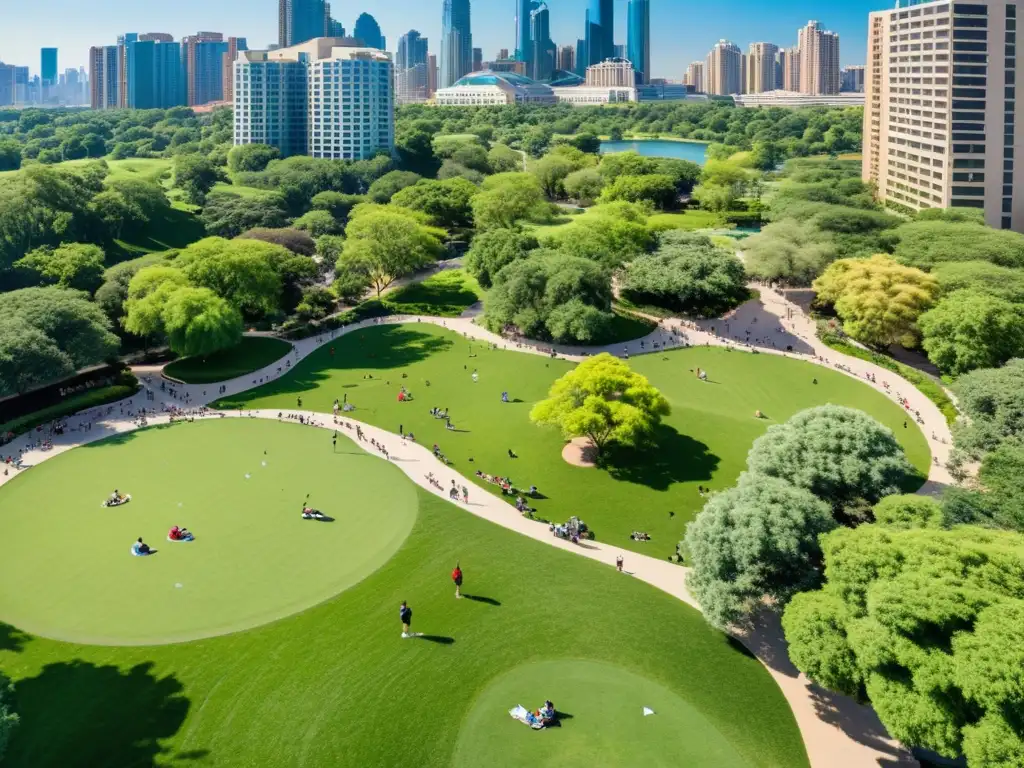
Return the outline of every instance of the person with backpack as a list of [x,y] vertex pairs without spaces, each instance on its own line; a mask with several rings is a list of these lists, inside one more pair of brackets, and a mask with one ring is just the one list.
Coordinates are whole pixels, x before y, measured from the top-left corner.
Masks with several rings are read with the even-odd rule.
[[402,601],[400,608],[400,620],[402,624],[402,638],[407,638],[411,636],[410,630],[412,615],[412,609],[408,606],[406,601]]
[[452,579],[455,585],[455,596],[457,599],[462,597],[461,592],[461,587],[463,580],[463,573],[458,562],[457,563],[452,573]]

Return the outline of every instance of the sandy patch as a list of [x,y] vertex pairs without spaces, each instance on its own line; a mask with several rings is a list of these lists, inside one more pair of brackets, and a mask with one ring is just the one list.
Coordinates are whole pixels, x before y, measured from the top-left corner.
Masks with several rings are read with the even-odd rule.
[[579,467],[595,467],[597,458],[597,450],[586,437],[578,437],[567,443],[562,452],[562,459],[571,465]]

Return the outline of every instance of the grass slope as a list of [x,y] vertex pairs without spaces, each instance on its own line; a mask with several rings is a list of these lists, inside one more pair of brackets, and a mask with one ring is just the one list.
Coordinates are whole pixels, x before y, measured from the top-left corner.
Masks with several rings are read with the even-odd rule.
[[[592,662],[613,666],[615,678],[633,674],[666,691],[666,710],[694,709],[724,738],[746,766],[800,768],[808,764],[794,720],[778,688],[760,664],[677,599],[604,566],[517,535],[472,516],[418,489],[419,513],[411,535],[388,563],[351,589],[307,611],[253,630],[174,646],[112,647],[74,645],[32,637],[0,623],[0,667],[14,679],[21,722],[5,758],[9,766],[97,765],[338,766],[398,765],[449,766],[465,728],[486,728],[509,738],[508,749],[533,749],[537,738],[551,738],[551,756],[560,756],[559,737],[578,743],[604,738],[609,710],[600,702],[584,707],[562,727],[541,735],[511,722],[507,714],[515,699],[481,710],[481,695],[508,672],[531,662]],[[566,710],[576,696],[564,677],[510,692],[532,707],[556,691]],[[404,598],[414,607],[414,628],[432,638],[401,640],[396,608]],[[283,435],[291,428],[271,424],[293,449],[311,457],[326,449],[321,430],[303,432],[307,449]],[[134,614],[141,621],[154,612],[175,611],[173,603],[156,597],[148,603],[109,607]],[[680,732],[652,731],[650,748],[676,755]],[[454,600],[449,574],[457,558],[466,573],[464,592],[482,599]],[[365,478],[349,470],[330,475],[340,498]],[[719,766],[720,751],[709,751],[686,762],[693,766]],[[55,568],[54,554],[40,549],[33,564],[36,569]],[[396,467],[381,464],[396,484],[407,482]],[[11,594],[0,585],[0,618]],[[236,508],[240,526],[245,525],[245,510]],[[4,515],[14,511],[0,500]],[[682,716],[666,711],[674,723]]]
[[409,284],[385,296],[385,303],[389,309],[398,314],[417,314],[448,317],[457,317],[483,298],[484,292],[477,280],[462,269],[450,269],[435,274],[420,282]]
[[280,359],[290,351],[290,345],[276,338],[244,336],[238,345],[204,357],[198,356],[180,359],[166,366],[164,371],[168,376],[190,384],[198,384],[218,382],[244,375],[260,369]]
[[[831,403],[863,409],[893,430],[924,477],[930,458],[925,438],[915,424],[904,427],[904,415],[899,406],[855,379],[813,364],[772,355],[759,355],[702,347],[631,358],[630,365],[651,380],[669,400],[674,410],[656,435],[657,450],[612,452],[609,470],[573,468],[560,459],[564,440],[557,431],[537,427],[528,420],[532,404],[545,397],[553,381],[572,367],[569,362],[511,351],[493,350],[430,324],[412,324],[365,329],[342,337],[316,351],[281,379],[224,401],[225,407],[293,408],[301,395],[304,408],[330,413],[333,401],[346,395],[358,410],[352,416],[392,431],[413,431],[419,442],[428,446],[437,443],[463,474],[471,478],[476,471],[510,477],[522,488],[535,483],[546,498],[536,503],[541,516],[562,522],[575,513],[588,522],[601,540],[663,558],[674,552],[686,526],[703,504],[697,485],[723,490],[733,484],[744,467],[750,444],[772,424],[781,423],[804,408]],[[428,414],[434,406],[449,409],[456,433]],[[628,538],[632,530],[646,530],[653,541],[638,544]],[[417,399],[410,403],[397,403],[399,386],[405,385]],[[701,382],[690,372],[698,367],[708,371],[711,382]],[[515,403],[501,403],[500,395],[507,390]],[[471,381],[472,370],[479,370],[479,384]],[[754,410],[761,410],[767,419],[754,419]]]

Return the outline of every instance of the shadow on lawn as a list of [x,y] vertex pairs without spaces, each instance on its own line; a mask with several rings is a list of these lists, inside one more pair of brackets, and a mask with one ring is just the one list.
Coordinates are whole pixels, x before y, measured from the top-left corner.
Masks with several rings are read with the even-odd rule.
[[23,650],[24,644],[32,638],[15,627],[4,623],[0,623],[0,651],[6,651],[19,652]]
[[[173,676],[158,678],[152,673],[152,663],[139,664],[126,671],[114,665],[100,666],[80,660],[46,665],[37,676],[16,682],[17,710],[21,720],[6,756],[8,765],[83,765],[154,766],[172,755],[160,742],[176,735],[184,722],[190,706],[180,682]],[[184,759],[196,759],[207,756],[206,750],[191,750]]]
[[178,422],[174,424],[168,423],[151,425],[140,429],[136,429],[126,432],[116,433],[98,440],[82,444],[80,448],[100,448],[113,445],[123,445],[136,439],[140,432],[145,432],[167,430],[186,422]]
[[719,457],[709,452],[707,445],[688,436],[681,434],[671,426],[661,425],[656,429],[650,447],[637,449],[615,446],[610,447],[602,463],[614,479],[646,486],[659,491],[667,490],[673,483],[710,480],[719,463]]
[[450,339],[422,332],[408,326],[384,325],[355,331],[322,346],[279,379],[236,395],[217,400],[216,407],[224,409],[239,408],[258,398],[282,394],[303,394],[315,389],[323,382],[329,380],[331,371],[357,369],[399,369],[424,360],[451,347],[455,343]]

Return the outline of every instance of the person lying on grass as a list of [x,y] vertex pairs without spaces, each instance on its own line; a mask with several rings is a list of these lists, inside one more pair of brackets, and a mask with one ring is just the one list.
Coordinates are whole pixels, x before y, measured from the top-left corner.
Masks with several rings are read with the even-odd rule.
[[168,531],[168,539],[172,541],[190,541],[194,538],[192,533],[185,528],[175,525]]

